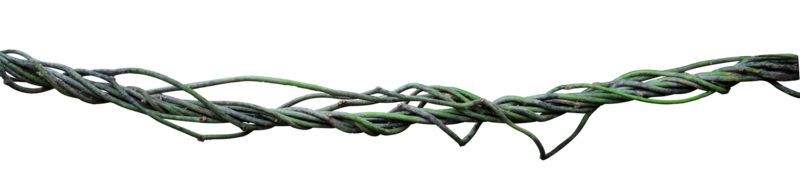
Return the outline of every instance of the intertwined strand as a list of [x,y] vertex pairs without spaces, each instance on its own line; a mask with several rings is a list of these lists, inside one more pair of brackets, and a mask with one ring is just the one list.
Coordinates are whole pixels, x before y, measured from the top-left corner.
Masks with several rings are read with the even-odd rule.
[[[492,102],[459,88],[443,86],[430,86],[414,83],[404,85],[394,90],[387,90],[379,87],[360,93],[338,90],[312,84],[278,78],[258,76],[241,76],[184,84],[159,73],[141,68],[100,69],[96,70],[74,69],[61,64],[39,61],[18,50],[5,50],[0,53],[0,74],[5,84],[18,91],[26,93],[41,93],[55,88],[58,92],[91,104],[113,103],[121,107],[147,115],[159,122],[202,141],[212,139],[225,139],[245,136],[256,130],[269,129],[276,126],[289,126],[299,129],[324,128],[335,128],[348,133],[365,133],[372,136],[398,134],[413,124],[433,124],[440,128],[461,146],[467,144],[476,133],[483,122],[504,123],[529,137],[537,146],[541,159],[547,159],[568,144],[582,129],[593,112],[602,105],[618,103],[634,100],[659,104],[676,104],[689,102],[706,97],[714,93],[727,94],[732,86],[744,81],[765,81],[787,94],[800,98],[800,93],[781,85],[778,81],[798,80],[798,55],[788,54],[732,57],[698,62],[681,67],[667,70],[640,70],[627,73],[609,82],[584,83],[561,85],[543,94],[524,97],[518,96],[504,96]],[[193,89],[244,81],[262,82],[294,86],[318,92],[298,97],[276,108],[267,108],[246,102],[226,101],[209,101]],[[575,132],[548,153],[536,136],[516,124],[548,121],[565,113],[585,113]],[[170,122],[166,119],[204,123],[230,123],[240,128],[241,132],[226,134],[200,134]],[[138,74],[157,78],[172,86],[146,90],[137,87],[120,85],[113,77],[122,74]],[[334,111],[340,108],[399,102],[397,107],[385,113],[377,112],[347,113]],[[293,107],[298,103],[315,98],[327,98],[340,99],[337,103],[318,109]],[[446,125],[465,123],[475,123],[472,129],[464,138],[457,135]],[[688,74],[687,70],[728,62],[738,62],[732,66],[722,67],[711,72]],[[689,98],[677,100],[659,100],[650,98],[693,92],[698,89],[706,92]],[[191,94],[195,100],[180,99],[163,94],[181,90]],[[451,107],[447,109],[429,109],[424,107],[427,103]],[[580,93],[555,93],[563,89],[567,90],[584,88]],[[95,76],[106,82],[97,82],[85,79],[84,76]],[[17,81],[39,86],[35,88],[19,86]],[[409,102],[420,102],[417,106],[408,105]],[[408,90],[414,90],[409,95],[402,93]],[[15,54],[23,58],[13,57],[8,54]]]

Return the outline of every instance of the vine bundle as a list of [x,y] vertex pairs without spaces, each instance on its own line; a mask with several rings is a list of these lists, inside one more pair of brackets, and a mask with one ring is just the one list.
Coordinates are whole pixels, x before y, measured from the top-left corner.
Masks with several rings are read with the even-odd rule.
[[[40,61],[19,50],[5,50],[0,52],[0,73],[5,85],[23,93],[40,93],[55,89],[62,94],[92,104],[113,103],[121,107],[147,115],[159,122],[202,141],[206,140],[235,138],[247,135],[254,131],[268,129],[278,126],[289,126],[297,129],[334,128],[349,133],[363,133],[373,136],[398,134],[415,124],[429,124],[436,125],[461,146],[467,144],[475,135],[483,122],[504,123],[529,137],[536,144],[542,160],[551,157],[577,136],[592,114],[602,105],[626,102],[633,100],[659,104],[680,104],[700,99],[715,93],[725,94],[739,82],[752,81],[767,81],[780,91],[800,99],[800,93],[784,86],[778,82],[799,79],[797,55],[789,54],[732,57],[703,61],[668,70],[640,70],[627,73],[611,81],[560,85],[544,94],[529,96],[506,96],[490,101],[460,88],[412,83],[390,90],[379,87],[360,93],[338,90],[317,85],[279,78],[256,76],[241,76],[184,84],[157,72],[139,68],[103,69],[92,70],[76,69],[61,64]],[[232,101],[209,101],[193,89],[245,81],[270,83],[294,86],[318,92],[295,98],[276,108],[267,108],[251,103]],[[566,113],[584,113],[583,118],[573,133],[553,149],[547,153],[537,136],[516,124],[547,121]],[[240,128],[240,132],[225,134],[200,134],[175,124],[167,120],[207,123],[230,123]],[[138,87],[120,85],[113,76],[123,74],[136,74],[149,76],[168,83],[168,87],[145,90]],[[379,103],[399,103],[397,107],[387,112],[348,113],[335,111],[344,107],[372,105]],[[294,107],[298,103],[315,98],[330,98],[340,100],[329,106],[317,109]],[[475,123],[470,132],[464,137],[457,136],[447,125],[460,123]],[[685,72],[693,69],[728,62],[738,62],[732,66],[722,67],[710,72],[691,74]],[[676,100],[659,100],[650,98],[689,93],[698,89],[706,92],[689,98]],[[175,98],[163,93],[184,90],[196,99],[190,100]],[[450,107],[447,109],[435,109],[423,108],[427,103]],[[585,89],[577,93],[555,93],[561,90],[579,89]],[[94,76],[106,82],[88,80],[84,76]],[[33,89],[16,83],[23,82],[39,87]],[[409,105],[410,102],[418,102],[417,106]],[[412,89],[411,94],[402,94]]]

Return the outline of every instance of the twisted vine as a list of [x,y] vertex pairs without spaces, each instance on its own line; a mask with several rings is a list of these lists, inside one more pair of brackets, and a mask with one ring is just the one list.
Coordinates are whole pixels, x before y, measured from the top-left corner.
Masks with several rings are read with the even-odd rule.
[[[787,94],[800,99],[800,93],[781,85],[778,81],[798,80],[798,55],[788,54],[732,57],[703,61],[668,70],[640,70],[627,73],[611,81],[561,85],[543,94],[524,97],[518,96],[504,96],[492,102],[460,88],[412,83],[404,85],[394,90],[387,90],[380,87],[360,93],[338,90],[312,84],[277,78],[258,76],[241,76],[184,84],[157,72],[139,68],[101,69],[94,70],[76,69],[61,64],[40,61],[19,50],[0,50],[0,73],[5,85],[23,93],[40,93],[55,89],[62,94],[92,104],[113,103],[121,107],[144,114],[165,125],[196,138],[200,141],[242,137],[256,130],[263,130],[278,126],[288,126],[298,129],[335,128],[348,133],[363,133],[373,136],[401,133],[414,124],[429,124],[436,125],[461,146],[466,145],[475,135],[483,122],[504,123],[529,137],[536,145],[543,161],[559,151],[577,136],[593,113],[602,105],[626,102],[633,100],[658,104],[680,104],[700,99],[715,93],[727,94],[732,86],[744,81],[765,81]],[[209,101],[193,89],[244,81],[261,82],[293,86],[319,92],[298,97],[276,108],[266,108],[251,103],[231,101]],[[537,136],[516,124],[547,121],[566,113],[585,113],[576,130],[552,150],[547,153]],[[241,132],[225,134],[200,134],[175,124],[167,120],[207,123],[230,123],[240,128]],[[152,77],[168,83],[168,87],[146,90],[133,86],[121,86],[113,77],[122,74],[137,74]],[[345,107],[371,105],[378,103],[399,103],[397,107],[387,112],[349,113],[334,111]],[[298,103],[315,98],[326,98],[339,99],[337,103],[318,109],[294,107]],[[457,136],[447,125],[460,123],[475,123],[470,132],[464,137]],[[693,69],[728,62],[738,62],[732,66],[722,67],[710,72],[690,74],[684,72]],[[692,97],[676,100],[660,100],[651,98],[692,92],[699,89],[706,92]],[[174,91],[186,91],[196,100],[184,100],[163,94]],[[429,109],[424,107],[427,103],[451,107],[447,109]],[[555,93],[561,90],[579,89],[585,89],[577,93]],[[84,76],[95,76],[106,82],[99,82],[88,80]],[[19,81],[39,87],[31,88],[18,85]],[[411,102],[420,102],[417,106],[408,105]],[[407,95],[402,93],[409,90],[414,91]],[[14,57],[8,54],[16,54],[23,58]]]

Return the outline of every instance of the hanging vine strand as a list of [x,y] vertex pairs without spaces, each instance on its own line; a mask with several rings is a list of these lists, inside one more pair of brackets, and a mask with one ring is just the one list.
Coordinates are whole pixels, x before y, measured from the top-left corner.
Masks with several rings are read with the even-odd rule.
[[[542,160],[549,158],[575,138],[587,122],[590,116],[602,105],[626,102],[633,100],[658,104],[675,104],[686,103],[706,97],[714,93],[726,94],[736,83],[748,81],[765,81],[787,94],[800,99],[800,93],[782,85],[778,81],[798,80],[798,56],[791,54],[784,54],[732,57],[703,61],[668,70],[643,70],[633,71],[607,82],[583,83],[560,85],[544,94],[529,96],[506,96],[490,101],[460,88],[412,83],[390,90],[379,87],[360,93],[338,90],[317,85],[279,78],[256,76],[240,76],[185,84],[157,72],[139,68],[103,69],[92,70],[76,69],[61,64],[40,61],[19,50],[5,50],[0,53],[0,73],[5,85],[23,93],[40,93],[54,89],[64,95],[92,104],[113,103],[121,107],[144,114],[163,124],[195,138],[199,141],[242,137],[255,131],[268,129],[278,126],[289,126],[297,129],[334,128],[349,133],[363,133],[373,136],[399,134],[414,124],[425,124],[436,125],[461,146],[466,145],[475,135],[483,122],[504,123],[529,137],[535,144]],[[267,108],[251,103],[232,101],[209,101],[194,89],[245,81],[289,85],[318,92],[295,98],[276,108]],[[548,153],[534,134],[517,125],[523,123],[547,121],[566,113],[584,113],[583,117],[575,131]],[[168,120],[208,123],[231,123],[242,130],[235,133],[219,134],[201,134],[172,123]],[[138,87],[120,85],[113,76],[123,74],[137,74],[157,78],[171,86],[147,90]],[[372,112],[350,113],[335,111],[344,107],[373,105],[380,103],[400,103],[388,112]],[[304,101],[317,98],[339,99],[335,104],[318,109],[312,109],[293,106]],[[467,136],[460,137],[447,126],[460,123],[475,123]],[[693,69],[728,62],[738,62],[732,66],[722,67],[710,72],[691,74],[685,72]],[[689,98],[674,100],[650,99],[656,97],[689,93],[699,89],[706,92]],[[182,90],[193,96],[194,100],[180,99],[163,94]],[[427,103],[448,107],[444,109],[423,108]],[[562,90],[585,89],[576,93],[555,93]],[[94,76],[106,82],[89,81],[85,76]],[[22,87],[18,82],[34,85],[39,88]],[[417,106],[408,105],[411,102],[418,102]],[[413,89],[409,95],[403,93]]]

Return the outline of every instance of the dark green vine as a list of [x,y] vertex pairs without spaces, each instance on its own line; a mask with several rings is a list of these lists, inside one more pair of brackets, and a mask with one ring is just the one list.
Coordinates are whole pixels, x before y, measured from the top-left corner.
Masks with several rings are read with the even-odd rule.
[[[6,50],[0,52],[0,73],[5,85],[23,93],[39,93],[55,89],[62,94],[92,104],[113,103],[121,107],[147,115],[159,122],[202,141],[213,139],[225,139],[245,136],[256,130],[269,129],[276,126],[290,126],[297,129],[334,128],[350,133],[365,133],[372,136],[398,134],[415,124],[432,124],[440,128],[461,146],[467,144],[477,132],[483,122],[504,123],[534,140],[543,161],[556,153],[577,136],[592,114],[602,105],[626,102],[633,100],[659,104],[680,104],[700,99],[715,93],[726,94],[736,84],[747,81],[766,81],[785,93],[800,98],[800,93],[781,85],[778,81],[798,80],[798,56],[789,54],[731,57],[698,62],[681,67],[667,70],[640,70],[627,73],[609,82],[585,83],[561,85],[543,94],[524,97],[520,96],[504,96],[494,101],[490,101],[460,88],[410,83],[393,90],[387,90],[379,87],[360,93],[338,90],[312,84],[277,78],[258,76],[241,76],[184,84],[154,71],[137,68],[85,70],[71,68],[62,64],[38,61],[22,51]],[[267,108],[245,102],[225,101],[209,101],[193,89],[243,81],[262,82],[294,86],[319,92],[298,97],[276,108]],[[585,113],[574,133],[548,153],[536,136],[516,124],[547,121],[566,113]],[[240,128],[241,132],[226,134],[200,134],[175,124],[167,120],[207,123],[230,123]],[[114,76],[122,74],[136,74],[149,76],[168,83],[168,87],[146,90],[132,86],[124,86],[117,83]],[[346,113],[334,111],[349,106],[364,106],[378,103],[399,103],[397,107],[387,112]],[[325,108],[313,109],[293,106],[298,103],[315,98],[331,98],[341,100]],[[472,129],[465,137],[459,137],[446,126],[459,123],[475,123]],[[711,72],[689,74],[684,72],[697,68],[727,62],[738,62],[732,66],[722,67]],[[660,100],[651,98],[692,92],[699,89],[705,92],[696,96],[678,100]],[[174,91],[184,91],[192,95],[196,100],[183,100],[163,94]],[[427,103],[450,107],[446,109],[433,109],[423,108]],[[577,93],[555,93],[561,90],[579,89],[585,89]],[[92,76],[100,78],[106,82],[94,82],[83,77]],[[39,87],[31,88],[18,85],[18,81]],[[417,106],[408,105],[411,102],[420,102]],[[23,58],[12,57],[8,54],[16,54]],[[409,95],[403,93],[409,90],[414,90]]]

